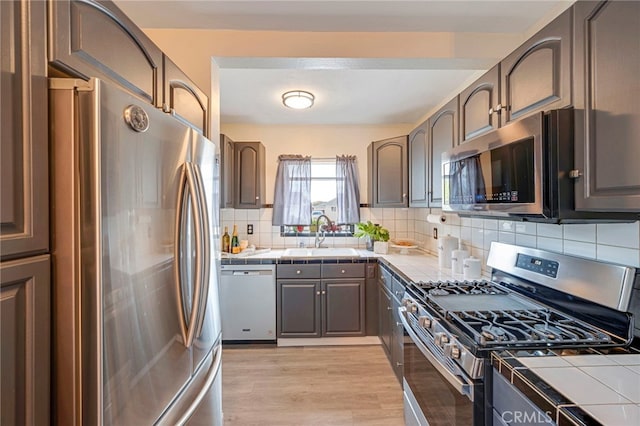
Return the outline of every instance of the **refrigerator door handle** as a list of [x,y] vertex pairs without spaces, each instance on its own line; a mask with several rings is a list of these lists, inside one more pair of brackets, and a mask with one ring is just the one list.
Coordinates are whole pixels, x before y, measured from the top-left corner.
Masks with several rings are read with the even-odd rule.
[[[194,337],[196,327],[194,327],[199,311],[201,287],[202,287],[202,234],[201,215],[198,198],[198,188],[196,187],[193,164],[185,161],[182,168],[179,186],[178,197],[176,211],[174,254],[174,269],[180,325],[184,344],[187,348],[191,347]],[[185,194],[186,189],[188,192],[191,205],[194,210],[194,229],[196,248],[194,291],[192,299],[192,307],[188,323],[185,322],[184,299],[181,270],[184,263],[180,251],[180,241],[182,237],[182,224],[184,219],[183,215]]]
[[198,316],[196,330],[196,337],[199,337],[201,334],[207,307],[208,295],[209,290],[210,268],[211,255],[209,217],[209,213],[204,188],[205,188],[200,168],[198,164],[194,164],[194,175],[200,201],[199,208],[201,218],[203,255],[202,258],[202,285],[200,295],[201,300],[198,302],[200,312]]
[[186,424],[190,417],[195,413],[203,399],[212,386],[221,369],[222,353],[222,346],[218,345],[216,349],[215,359],[212,366],[209,371],[200,391],[192,403],[182,416],[176,423],[176,425],[182,426]]

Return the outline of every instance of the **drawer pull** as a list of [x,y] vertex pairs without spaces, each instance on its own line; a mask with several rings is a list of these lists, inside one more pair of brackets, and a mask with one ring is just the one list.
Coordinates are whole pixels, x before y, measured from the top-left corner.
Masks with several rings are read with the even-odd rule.
[[342,272],[340,273],[345,274],[346,271],[344,269],[340,271]]
[[296,274],[299,274],[297,275],[301,274],[301,270],[296,270]]

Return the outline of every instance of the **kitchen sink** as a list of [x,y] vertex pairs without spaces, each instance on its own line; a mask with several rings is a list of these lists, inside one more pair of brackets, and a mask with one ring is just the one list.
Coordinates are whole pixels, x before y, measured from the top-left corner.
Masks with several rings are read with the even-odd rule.
[[360,257],[358,251],[352,248],[291,248],[285,250],[282,257],[286,258],[323,257],[329,258],[334,257]]

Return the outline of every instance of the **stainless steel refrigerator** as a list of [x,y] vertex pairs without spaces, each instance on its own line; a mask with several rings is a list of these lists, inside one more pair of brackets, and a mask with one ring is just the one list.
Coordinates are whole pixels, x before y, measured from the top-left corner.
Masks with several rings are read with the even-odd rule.
[[174,117],[101,80],[49,79],[52,170],[52,252],[54,268],[54,416],[56,424],[81,425],[222,424],[221,395],[221,332],[218,295],[219,269],[219,146]]

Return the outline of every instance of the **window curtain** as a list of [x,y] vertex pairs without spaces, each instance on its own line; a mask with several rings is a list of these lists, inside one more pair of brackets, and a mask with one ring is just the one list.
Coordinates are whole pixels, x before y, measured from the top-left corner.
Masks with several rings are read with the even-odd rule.
[[360,201],[360,197],[356,156],[347,156],[344,155],[336,157],[337,213],[337,224],[352,224],[360,222],[360,212],[359,207]]
[[457,161],[451,163],[451,168],[450,177],[451,181],[450,186],[451,191],[450,198],[452,202],[466,204],[474,204],[486,198],[486,192],[484,178],[482,174],[481,165],[479,156],[475,156]]
[[278,157],[279,161],[276,178],[274,193],[274,202],[272,223],[274,226],[291,225],[309,225],[311,222],[311,157],[304,157],[300,155],[282,155]]

